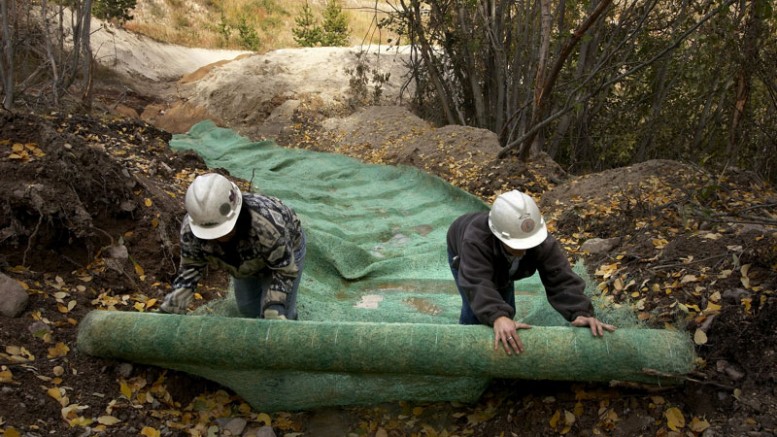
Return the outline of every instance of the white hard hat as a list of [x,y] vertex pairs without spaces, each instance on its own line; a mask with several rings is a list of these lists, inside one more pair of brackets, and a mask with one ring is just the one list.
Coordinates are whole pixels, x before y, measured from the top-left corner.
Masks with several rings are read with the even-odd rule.
[[547,238],[548,232],[543,218],[535,201],[529,196],[516,190],[498,195],[493,204],[489,216],[489,227],[493,234],[510,248],[520,250],[530,249],[539,245]]
[[189,216],[191,230],[196,237],[203,239],[216,239],[228,234],[235,226],[242,204],[242,196],[238,187],[225,177],[219,174],[211,173],[197,177],[189,187],[185,197],[185,206]]

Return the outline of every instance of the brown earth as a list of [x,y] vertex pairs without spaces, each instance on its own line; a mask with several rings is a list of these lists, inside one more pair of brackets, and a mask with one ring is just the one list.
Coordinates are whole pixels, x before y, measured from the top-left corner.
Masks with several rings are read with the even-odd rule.
[[[543,381],[495,381],[478,403],[467,405],[447,403],[402,403],[267,414],[249,409],[238,397],[210,382],[178,372],[89,357],[74,348],[78,322],[89,311],[99,307],[138,312],[154,308],[176,271],[177,233],[183,212],[182,193],[195,175],[208,170],[197,155],[174,153],[166,146],[171,134],[143,122],[113,115],[3,114],[0,120],[0,243],[0,267],[27,290],[31,301],[19,318],[0,318],[0,426],[4,436],[169,435],[225,435],[231,417],[248,421],[247,436],[265,423],[279,436],[494,436],[609,435],[768,436],[777,433],[777,318],[774,292],[777,288],[777,193],[752,175],[734,169],[715,175],[693,166],[669,161],[652,161],[588,176],[570,176],[545,156],[526,164],[511,158],[500,161],[478,154],[481,132],[452,127],[423,133],[440,141],[405,138],[375,118],[360,121],[357,126],[373,125],[363,136],[382,128],[390,140],[374,143],[344,138],[326,127],[315,98],[302,98],[292,115],[295,123],[280,130],[279,144],[348,154],[367,161],[416,165],[488,200],[507,187],[530,191],[539,197],[550,227],[575,258],[582,258],[612,303],[631,306],[648,326],[683,330],[706,339],[698,342],[699,366],[683,386],[671,388],[614,386]],[[581,243],[593,238],[620,238],[613,250],[595,255],[579,251]],[[213,271],[199,290],[205,300],[219,296],[226,278]],[[139,113],[150,104],[167,104],[141,95],[131,102],[122,100]],[[117,96],[109,89],[98,92],[101,102],[114,102]],[[416,142],[418,147],[398,153],[396,145]]]

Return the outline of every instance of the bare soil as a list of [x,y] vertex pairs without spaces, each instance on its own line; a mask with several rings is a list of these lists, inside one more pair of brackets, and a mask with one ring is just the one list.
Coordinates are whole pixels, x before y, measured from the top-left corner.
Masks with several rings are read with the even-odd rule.
[[[426,135],[442,135],[433,148],[427,141],[405,153],[395,152],[401,136],[386,132],[392,142],[340,141],[343,137],[325,126],[324,111],[302,95],[301,102],[278,138],[280,145],[344,153],[367,161],[415,165],[488,200],[505,188],[519,188],[537,194],[550,226],[574,257],[582,259],[613,303],[630,306],[648,326],[704,332],[708,341],[698,344],[698,368],[681,387],[666,388],[531,381],[494,381],[479,402],[469,405],[446,403],[407,403],[268,414],[247,409],[241,399],[216,384],[178,372],[85,356],[74,347],[78,321],[94,308],[142,311],[163,297],[176,270],[178,251],[177,233],[183,213],[182,194],[194,175],[208,170],[198,156],[172,152],[167,146],[171,133],[141,121],[109,114],[23,113],[0,115],[0,268],[27,289],[31,302],[18,318],[0,318],[0,430],[6,436],[162,435],[167,436],[225,435],[228,419],[243,418],[248,422],[245,436],[268,424],[278,436],[460,436],[643,435],[768,436],[777,434],[777,322],[774,292],[777,288],[777,193],[754,176],[733,169],[717,175],[676,161],[653,161],[584,177],[567,174],[546,156],[527,163],[511,158],[497,160],[482,154],[472,131],[430,129]],[[580,244],[593,238],[620,238],[613,250],[599,254],[580,252]],[[211,272],[200,290],[204,300],[221,295],[226,278],[219,272]],[[121,97],[127,107],[166,103],[139,93],[133,102]],[[101,102],[115,102],[119,93],[110,87],[97,91]],[[380,123],[374,118],[359,123]]]

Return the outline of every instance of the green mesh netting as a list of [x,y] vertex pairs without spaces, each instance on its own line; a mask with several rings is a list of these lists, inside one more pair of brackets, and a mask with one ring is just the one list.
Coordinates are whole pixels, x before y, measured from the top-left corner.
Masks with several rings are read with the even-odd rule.
[[[252,181],[257,191],[276,196],[294,208],[301,218],[308,237],[307,259],[298,297],[299,322],[278,322],[239,318],[233,297],[209,304],[194,315],[185,316],[101,311],[90,314],[81,324],[77,346],[87,353],[191,372],[230,387],[259,410],[304,409],[318,406],[375,403],[398,400],[476,400],[493,377],[506,378],[599,381],[621,380],[654,383],[673,383],[671,376],[690,372],[695,352],[687,335],[678,332],[640,328],[630,310],[603,306],[594,297],[599,317],[620,327],[618,331],[595,340],[586,329],[573,328],[548,304],[537,276],[517,283],[517,319],[536,326],[520,333],[528,351],[517,358],[493,351],[492,329],[485,326],[457,326],[460,302],[447,262],[445,235],[449,224],[462,213],[489,208],[477,198],[415,168],[370,165],[339,155],[281,148],[269,141],[253,142],[205,121],[172,139],[171,148],[197,151],[211,168],[225,168],[238,177]],[[582,265],[575,269],[588,280]]]

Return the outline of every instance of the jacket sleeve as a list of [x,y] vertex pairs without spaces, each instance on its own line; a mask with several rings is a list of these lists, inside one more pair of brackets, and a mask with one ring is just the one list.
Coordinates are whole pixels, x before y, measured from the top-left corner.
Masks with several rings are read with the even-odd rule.
[[538,255],[538,271],[546,292],[548,300],[553,307],[568,321],[572,321],[579,316],[594,316],[594,310],[590,299],[585,293],[585,281],[573,271],[563,249],[555,238],[551,237],[541,245]]
[[264,298],[263,307],[276,304],[285,305],[288,295],[292,290],[293,284],[298,274],[299,269],[295,260],[293,243],[285,229],[289,223],[277,215],[270,218],[260,215],[256,216],[253,224],[255,233],[262,251],[261,256],[265,265],[270,270],[271,280]]
[[198,283],[202,277],[202,274],[208,263],[197,248],[193,235],[188,229],[187,222],[185,219],[181,233],[181,260],[178,274],[172,284],[173,290],[165,296],[164,300],[160,307],[163,312],[181,314],[185,313]]
[[462,244],[459,255],[460,259],[458,280],[459,285],[466,295],[472,310],[480,322],[492,326],[495,320],[503,316],[512,319],[515,314],[514,310],[504,299],[500,294],[493,280],[495,276],[494,261],[484,246],[465,240]]
[[299,271],[294,256],[294,251],[290,243],[285,237],[277,241],[272,251],[269,252],[266,261],[268,266],[271,270],[272,277],[269,288],[265,296],[264,306],[276,304],[281,304],[285,305],[288,294],[292,291],[293,285]]

